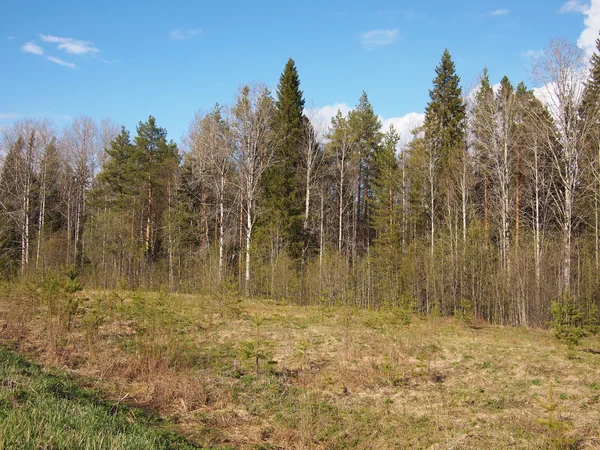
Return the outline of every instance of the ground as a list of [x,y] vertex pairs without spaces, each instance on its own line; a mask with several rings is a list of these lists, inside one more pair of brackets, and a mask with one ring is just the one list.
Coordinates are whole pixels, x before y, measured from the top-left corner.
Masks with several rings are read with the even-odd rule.
[[[178,432],[185,439],[170,448],[192,444],[199,447],[255,449],[284,448],[405,448],[460,449],[501,448],[600,448],[600,338],[588,335],[575,350],[557,341],[551,330],[491,326],[485,322],[436,317],[420,317],[399,309],[363,310],[340,306],[297,306],[266,299],[243,299],[233,295],[199,296],[136,292],[68,292],[44,287],[5,285],[0,296],[0,344],[12,352],[0,353],[0,362],[16,352],[52,371],[66,373],[77,385],[93,389],[110,404],[137,407],[160,415],[161,423],[151,426]],[[1,371],[0,393],[11,389],[11,375]],[[7,448],[7,429],[0,423],[0,448]],[[21,414],[33,414],[31,406]]]

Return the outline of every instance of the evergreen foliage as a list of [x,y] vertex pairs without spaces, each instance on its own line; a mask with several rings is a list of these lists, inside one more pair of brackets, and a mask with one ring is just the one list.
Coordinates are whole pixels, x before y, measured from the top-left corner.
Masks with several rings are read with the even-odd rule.
[[372,190],[372,184],[374,157],[380,146],[382,137],[381,128],[381,123],[375,113],[366,93],[363,91],[357,105],[348,115],[348,123],[352,133],[353,145],[357,153],[358,173],[356,199],[354,207],[355,222],[354,227],[355,240],[354,245],[359,254],[363,253],[369,245],[373,233],[369,226],[371,213],[369,209],[373,195]]
[[425,137],[428,145],[432,147],[433,151],[437,152],[441,161],[441,168],[450,168],[453,159],[463,146],[466,121],[466,107],[463,101],[460,83],[460,77],[456,74],[455,65],[451,58],[449,51],[445,49],[440,64],[435,68],[436,76],[433,81],[433,87],[429,92],[430,100],[425,111]]
[[302,183],[300,175],[301,160],[300,155],[300,149],[304,124],[303,118],[304,104],[303,93],[300,89],[300,80],[294,60],[290,58],[286,64],[277,86],[274,112],[272,122],[273,139],[275,148],[272,167],[265,172],[264,183],[266,196],[265,205],[271,226],[281,226],[288,242],[290,255],[294,258],[300,257],[303,244],[302,231]]

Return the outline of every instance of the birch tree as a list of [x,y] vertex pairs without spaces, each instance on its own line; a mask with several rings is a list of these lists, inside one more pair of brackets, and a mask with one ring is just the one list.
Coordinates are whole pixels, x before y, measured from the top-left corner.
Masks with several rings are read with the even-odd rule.
[[197,114],[189,129],[188,140],[193,176],[200,178],[197,182],[204,183],[211,191],[216,200],[218,237],[219,269],[219,282],[223,276],[224,266],[225,212],[226,208],[225,197],[231,181],[231,176],[233,169],[233,152],[234,148],[231,133],[226,119],[222,113],[222,109],[218,104],[207,114]]
[[67,211],[69,224],[68,231],[68,246],[70,250],[68,260],[72,265],[81,265],[83,260],[83,243],[82,239],[86,214],[86,199],[87,193],[97,169],[100,151],[98,127],[90,117],[86,116],[77,117],[64,131],[61,145],[66,153],[66,158],[70,165],[72,177],[72,184],[68,202],[70,206]]
[[269,139],[270,125],[274,109],[272,99],[268,90],[264,85],[245,86],[240,89],[236,102],[232,110],[232,128],[236,145],[235,162],[238,169],[240,190],[243,200],[243,211],[245,215],[245,295],[250,295],[251,267],[251,250],[253,230],[257,215],[257,206],[261,177],[272,162],[273,148]]
[[544,127],[548,141],[554,140],[554,130],[557,135],[557,145],[550,146],[556,177],[555,181],[556,205],[558,212],[558,217],[562,231],[562,257],[561,290],[569,294],[571,282],[571,251],[574,221],[574,207],[582,193],[582,181],[584,177],[583,150],[589,131],[589,125],[579,120],[583,96],[586,60],[584,52],[573,43],[565,40],[553,40],[541,57],[534,62],[533,74],[537,82],[543,86],[542,91],[546,105],[554,121],[554,127],[550,130],[547,123],[539,122],[539,127]]
[[352,132],[347,118],[338,110],[336,116],[331,119],[331,128],[327,137],[330,141],[327,145],[327,151],[330,155],[332,162],[337,200],[337,244],[338,252],[342,252],[343,247],[344,215],[346,210],[349,205],[349,198],[354,197],[354,192],[352,180],[353,176],[357,173],[356,166],[357,162],[354,147]]

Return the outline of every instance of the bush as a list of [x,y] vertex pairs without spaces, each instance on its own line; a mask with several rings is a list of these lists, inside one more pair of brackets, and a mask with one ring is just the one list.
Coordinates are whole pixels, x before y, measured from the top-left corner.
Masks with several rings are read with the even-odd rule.
[[587,335],[584,325],[583,315],[580,310],[576,308],[574,297],[565,292],[561,300],[552,302],[551,309],[553,319],[552,326],[555,330],[555,335],[558,340],[564,343],[571,349],[579,345],[581,339]]

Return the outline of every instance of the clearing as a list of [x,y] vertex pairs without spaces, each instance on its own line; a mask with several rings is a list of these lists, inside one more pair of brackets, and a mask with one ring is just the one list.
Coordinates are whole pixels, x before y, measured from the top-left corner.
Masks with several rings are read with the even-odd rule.
[[[4,285],[0,292],[0,344],[12,351],[0,350],[0,448],[49,448],[30,443],[43,442],[58,434],[75,448],[95,447],[85,440],[106,427],[105,448],[137,448],[118,439],[133,439],[149,448],[184,448],[192,444],[199,447],[255,449],[292,448],[333,449],[340,448],[475,448],[600,448],[600,338],[588,336],[575,351],[556,341],[552,331],[502,327],[438,317],[422,318],[399,309],[363,310],[334,306],[298,306],[262,299],[242,299],[226,294],[213,297],[139,292],[80,292],[23,285]],[[89,419],[68,421],[58,416],[72,414],[73,408],[84,409]],[[49,369],[43,370],[14,355],[15,351]],[[67,395],[54,395],[58,383]],[[55,431],[69,429],[68,436]]]

